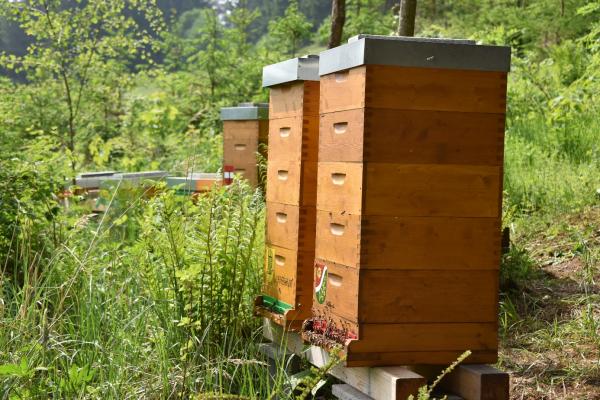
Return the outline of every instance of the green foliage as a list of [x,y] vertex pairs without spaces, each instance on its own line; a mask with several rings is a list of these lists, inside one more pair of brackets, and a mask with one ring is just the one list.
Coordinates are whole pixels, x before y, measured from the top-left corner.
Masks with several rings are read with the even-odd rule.
[[70,152],[73,173],[82,160],[78,153],[84,153],[90,135],[97,129],[88,130],[93,123],[102,124],[95,115],[104,107],[105,120],[114,108],[115,100],[112,94],[117,93],[117,99],[122,97],[123,80],[114,74],[121,75],[126,61],[138,55],[145,58],[152,43],[150,35],[138,29],[138,23],[133,16],[127,15],[126,10],[130,8],[138,10],[139,15],[147,19],[153,29],[160,30],[159,15],[151,0],[114,0],[97,2],[66,4],[60,0],[37,0],[26,2],[0,2],[0,16],[19,24],[34,41],[24,55],[4,54],[0,55],[0,66],[25,74],[29,81],[41,86],[49,84],[55,87],[55,93],[62,101],[57,126],[52,126],[62,148]]
[[[439,383],[444,377],[450,373],[462,362],[471,355],[471,351],[467,350],[454,362],[442,372],[430,386],[424,386],[419,389],[418,394],[416,399],[413,395],[408,396],[408,400],[429,400],[432,399],[432,393]],[[442,400],[446,399],[445,395]]]
[[298,8],[298,1],[292,0],[282,17],[269,23],[269,35],[273,41],[272,46],[291,58],[297,56],[297,52],[301,44],[309,37],[312,25],[307,19],[305,15],[300,12]]

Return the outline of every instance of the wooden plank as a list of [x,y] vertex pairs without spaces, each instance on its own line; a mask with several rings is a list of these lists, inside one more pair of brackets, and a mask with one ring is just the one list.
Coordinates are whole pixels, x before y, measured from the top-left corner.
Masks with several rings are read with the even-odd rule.
[[[502,167],[486,166],[444,165],[422,164],[387,164],[375,163],[366,165],[364,175],[365,197],[363,211],[363,215],[426,216],[487,217],[500,217],[500,198],[502,179]],[[346,210],[347,212],[357,214],[356,210]],[[341,206],[337,210],[345,210]]]
[[[361,353],[355,352],[349,353],[345,366],[349,368],[368,367],[373,367],[389,365],[412,365],[416,364],[433,365],[449,365],[460,356],[464,351],[423,351],[381,352],[372,352],[370,351]],[[471,363],[496,363],[498,358],[496,350],[474,350],[469,358],[466,362]]]
[[287,317],[295,319],[308,317],[308,312],[312,305],[312,291],[313,266],[314,254],[310,252],[303,252],[291,250],[271,245],[267,245],[265,255],[265,279],[263,289],[263,293],[286,303],[291,306],[299,312],[303,312],[300,308],[307,311],[300,315],[290,315]]
[[339,400],[373,400],[373,398],[364,394],[351,386],[347,384],[333,384],[332,387],[332,394]]
[[315,257],[362,269],[489,269],[498,270],[500,263],[500,220],[496,218],[410,217],[362,216],[324,211],[317,211],[316,222],[316,240]]
[[[325,294],[324,298],[319,299],[313,294],[313,315],[317,318],[326,320],[335,319],[335,316],[340,316],[352,322],[358,322],[359,304],[359,270],[357,269],[319,259],[315,259],[315,264],[322,264],[327,266],[327,275],[325,285]],[[316,277],[314,284],[317,285]]]
[[223,122],[223,135],[224,139],[235,139],[233,140],[253,139],[258,138],[260,133],[260,127],[261,123],[257,120],[228,120]]
[[322,114],[337,111],[347,110],[365,107],[365,95],[366,67],[362,66],[348,70],[321,76],[320,97],[320,113]]
[[302,207],[279,203],[267,202],[266,213],[267,211],[266,222],[267,226],[266,239],[266,243],[293,250],[314,252],[315,238],[316,211],[314,206],[304,206]]
[[335,162],[374,162],[383,163],[488,165],[500,166],[503,162],[504,132],[505,118],[503,114],[451,112],[413,110],[369,109],[357,109],[320,115],[320,161]]
[[304,84],[302,81],[297,81],[290,83],[280,85],[270,88],[269,115],[270,120],[281,118],[294,117],[301,116],[303,112]]
[[488,365],[460,365],[440,382],[440,387],[451,392],[458,394],[466,400],[509,400],[510,384],[509,374]]
[[343,163],[319,162],[317,183],[318,187],[317,210],[332,211],[344,211],[348,213],[357,215],[361,214],[362,208],[363,184],[363,164],[357,163]]
[[258,144],[256,138],[252,139],[224,139],[223,146],[223,161],[224,165],[257,165],[257,160]]
[[301,116],[282,118],[271,120],[269,131],[269,161],[293,161],[300,162],[302,158],[303,132],[303,121]]
[[469,70],[458,70],[427,68],[415,68],[391,66],[369,65],[367,71],[365,98],[365,108],[384,108],[400,110],[430,110],[505,114],[506,109],[506,96],[507,76],[506,72],[493,72]]
[[317,163],[311,162],[269,162],[267,168],[267,201],[276,202],[300,206],[314,206],[316,202],[316,195]]
[[410,217],[367,216],[362,218],[361,243],[361,268],[440,269],[489,269],[498,270],[500,265],[501,223],[500,218]]
[[[466,350],[476,351],[481,350],[497,350],[497,323],[407,323],[405,324],[361,324],[359,334],[359,340],[352,341],[349,346],[349,361],[352,354],[356,353],[415,352],[416,348],[420,352],[425,353],[429,352],[433,353],[451,351],[458,351],[458,356],[450,359],[440,358],[439,362],[433,362],[435,364],[445,364],[451,362]],[[411,364],[428,364],[432,362],[422,362],[417,360]],[[404,365],[409,363],[399,363]]]
[[[360,278],[359,307],[358,320],[362,323],[445,323],[484,322],[497,323],[498,307],[498,288],[499,272],[495,270],[360,270]],[[342,283],[340,291],[351,291],[351,286],[346,289]]]
[[498,304],[498,289],[499,271],[490,270],[359,270],[317,258],[316,263],[327,267],[327,275],[324,298],[313,297],[313,314],[318,318],[328,320],[340,316],[352,322],[376,324],[429,323],[497,322]]

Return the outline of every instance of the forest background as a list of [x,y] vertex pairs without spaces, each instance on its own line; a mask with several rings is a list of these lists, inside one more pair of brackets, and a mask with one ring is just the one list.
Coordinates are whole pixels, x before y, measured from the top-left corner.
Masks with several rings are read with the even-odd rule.
[[[193,1],[189,0],[35,0],[23,1],[0,1],[0,293],[0,393],[2,397],[165,398],[215,393],[262,399],[277,395],[291,396],[283,367],[271,383],[256,348],[260,335],[258,321],[251,316],[252,298],[260,290],[264,236],[264,196],[241,182],[228,190],[217,189],[195,202],[167,190],[150,199],[142,190],[107,189],[104,194],[111,206],[104,215],[91,214],[84,196],[71,197],[68,210],[61,205],[61,195],[78,172],[111,169],[122,171],[162,169],[181,176],[191,172],[217,172],[221,166],[222,142],[219,108],[246,101],[267,102],[269,93],[261,87],[262,66],[289,58],[324,50],[329,39],[331,2],[314,0]],[[416,36],[464,38],[512,47],[512,69],[509,76],[504,189],[504,225],[511,233],[511,249],[503,258],[500,314],[501,358],[499,366],[512,372],[514,398],[600,398],[600,275],[600,1],[579,0],[422,0],[417,3]],[[343,40],[359,33],[390,35],[397,30],[397,1],[347,0]],[[327,395],[313,375],[311,390]]]

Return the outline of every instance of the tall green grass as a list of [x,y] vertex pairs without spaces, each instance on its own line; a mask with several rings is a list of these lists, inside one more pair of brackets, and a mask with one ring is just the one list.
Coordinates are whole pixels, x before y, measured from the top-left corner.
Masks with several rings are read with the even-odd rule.
[[[0,277],[0,393],[2,398],[184,398],[204,394],[234,394],[253,399],[267,399],[282,390],[283,377],[270,378],[257,346],[260,341],[258,322],[251,314],[252,300],[262,281],[264,215],[262,195],[240,182],[230,187],[217,189],[193,202],[170,191],[164,191],[153,199],[145,200],[141,193],[130,203],[120,203],[113,198],[113,213],[98,221],[85,217],[72,227],[70,237],[47,262],[40,260],[33,251],[20,259],[20,269],[26,273],[22,281],[6,276]],[[133,242],[119,234],[125,224],[141,234]],[[132,205],[143,211],[138,215],[126,214]]]

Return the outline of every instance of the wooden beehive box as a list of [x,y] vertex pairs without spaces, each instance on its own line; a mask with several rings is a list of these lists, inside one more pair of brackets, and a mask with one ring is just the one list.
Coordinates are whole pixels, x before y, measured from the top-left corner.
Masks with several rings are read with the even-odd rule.
[[259,183],[258,160],[258,154],[266,155],[263,144],[266,145],[268,136],[268,105],[263,103],[242,103],[235,107],[226,107],[221,109],[221,119],[223,123],[223,162],[224,168],[233,169],[234,173],[241,175],[255,188]]
[[277,323],[291,329],[299,329],[304,320],[310,317],[311,311],[315,237],[317,164],[319,117],[319,93],[318,56],[308,56],[293,59],[265,67],[263,73],[263,86],[270,88],[269,129],[269,142],[266,197],[267,201],[266,234],[265,282],[262,295],[256,299],[256,314],[268,317]]
[[466,362],[491,363],[497,361],[498,294],[501,241],[501,210],[507,73],[510,65],[510,48],[477,45],[469,41],[357,36],[344,45],[321,53],[320,70],[321,79],[320,134],[313,318],[306,323],[303,338],[327,348],[340,343],[345,348],[347,366],[426,364],[449,364],[467,349],[473,352]]

